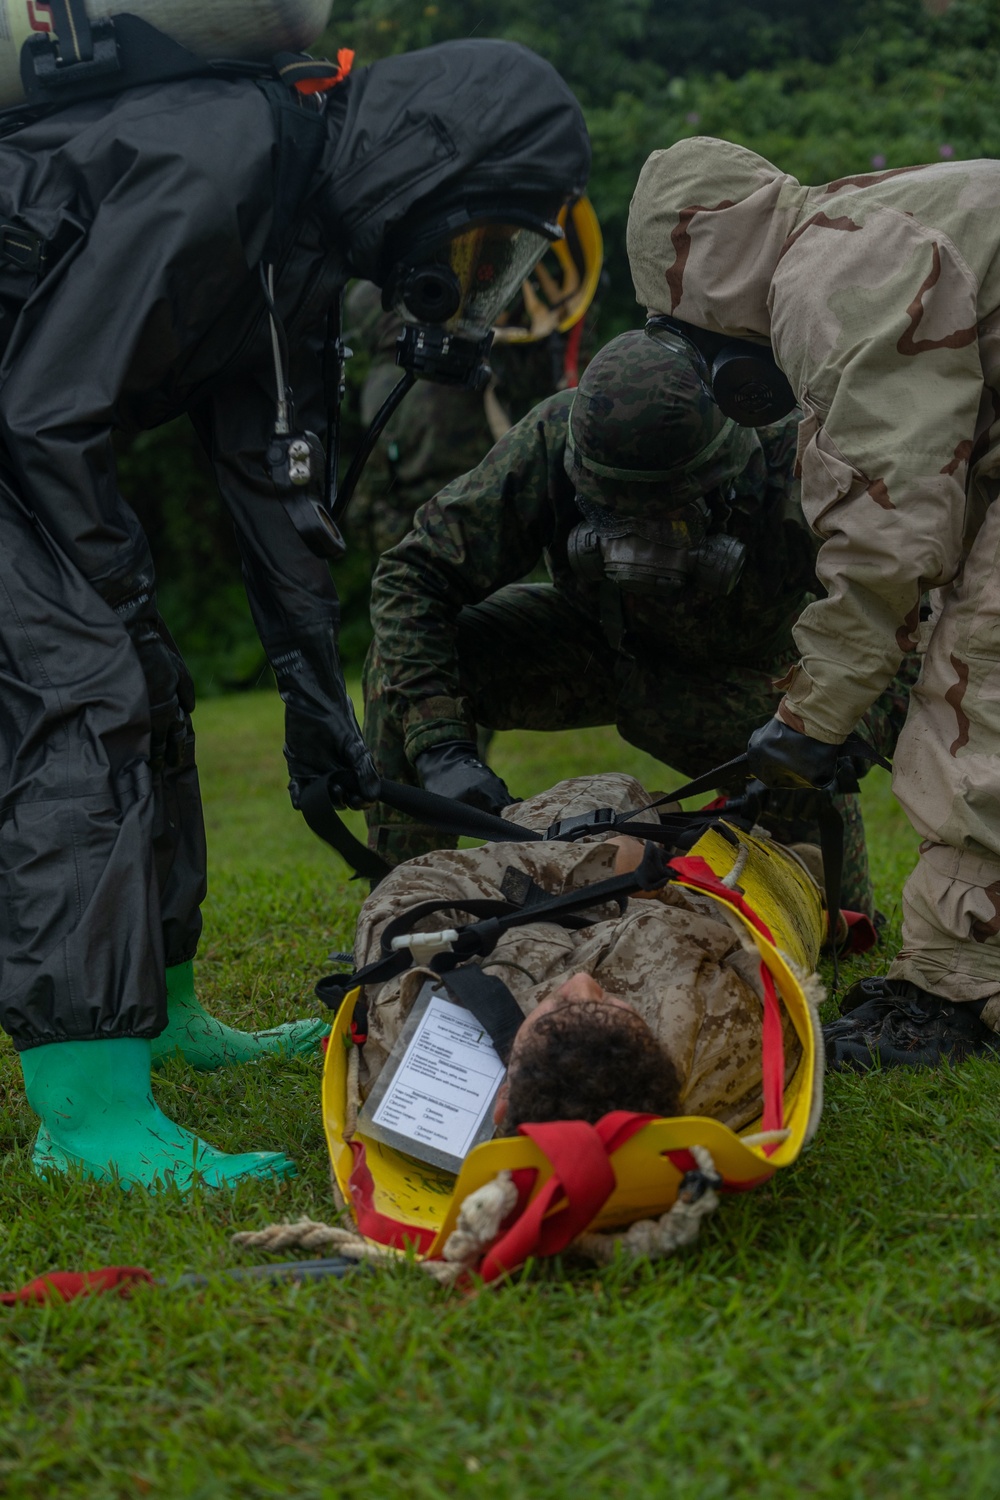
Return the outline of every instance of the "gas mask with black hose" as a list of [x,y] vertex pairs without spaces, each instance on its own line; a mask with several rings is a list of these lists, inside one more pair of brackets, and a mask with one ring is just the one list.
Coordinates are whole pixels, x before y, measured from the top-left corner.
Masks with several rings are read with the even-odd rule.
[[488,359],[496,321],[518,293],[521,285],[552,243],[564,237],[555,216],[514,207],[479,213],[465,206],[419,229],[407,249],[396,261],[383,282],[383,307],[401,318],[405,324],[397,347],[396,362],[408,372],[446,384],[481,391],[490,378]]
[[395,357],[404,374],[369,425],[341,487],[337,483],[341,404],[345,388],[345,364],[351,353],[343,341],[339,301],[328,324],[326,381],[329,415],[325,447],[314,433],[294,431],[292,395],[285,380],[285,339],[273,298],[273,267],[261,267],[261,282],[269,313],[277,395],[275,430],[267,454],[270,473],[292,522],[311,550],[333,562],[347,551],[339,527],[364,466],[387,421],[418,378],[473,391],[483,390],[491,377],[488,358],[495,322],[552,242],[563,235],[554,218],[519,208],[480,213],[465,208],[442,215],[408,238],[406,251],[393,260],[384,282],[383,306],[404,319]]

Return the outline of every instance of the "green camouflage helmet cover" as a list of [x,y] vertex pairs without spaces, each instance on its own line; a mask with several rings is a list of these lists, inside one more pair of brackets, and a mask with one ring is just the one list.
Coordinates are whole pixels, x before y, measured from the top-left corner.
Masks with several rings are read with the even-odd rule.
[[679,335],[676,340],[654,339],[635,329],[612,339],[593,359],[581,379],[571,411],[564,466],[584,506],[613,510],[618,517],[678,509],[712,490],[729,486],[740,475],[760,446],[754,432],[725,418],[715,403],[699,365],[699,357]]

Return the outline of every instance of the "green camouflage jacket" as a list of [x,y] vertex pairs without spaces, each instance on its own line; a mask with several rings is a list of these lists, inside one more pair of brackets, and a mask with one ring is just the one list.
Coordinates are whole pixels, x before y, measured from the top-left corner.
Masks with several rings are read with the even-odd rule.
[[[532,572],[544,560],[554,585],[591,618],[607,618],[602,584],[583,584],[569,568],[565,541],[581,518],[563,465],[572,390],[548,398],[512,428],[474,470],[451,483],[419,509],[410,533],[380,560],[372,585],[372,619],[382,660],[392,664],[387,694],[391,714],[404,728],[408,758],[442,740],[476,738],[460,689],[455,625],[460,611]],[[623,652],[648,658],[669,652],[671,663],[711,680],[743,664],[765,665],[792,647],[791,625],[815,588],[815,544],[802,518],[793,472],[797,415],[759,432],[751,461],[738,480],[728,530],[746,543],[748,555],[742,578],[728,598],[710,597],[691,590],[669,606],[649,595],[619,596]]]
[[[483,394],[419,380],[386,424],[364,470],[347,519],[352,539],[363,541],[369,551],[377,555],[394,545],[407,531],[416,508],[456,477],[475,467],[494,442]],[[367,427],[402,375],[395,361],[396,338],[403,325],[395,314],[382,311],[380,291],[369,282],[355,282],[344,304],[347,342],[370,361],[360,396],[360,422]],[[493,392],[501,414],[516,420],[558,384],[552,347],[536,345],[496,346],[490,358],[494,374]]]

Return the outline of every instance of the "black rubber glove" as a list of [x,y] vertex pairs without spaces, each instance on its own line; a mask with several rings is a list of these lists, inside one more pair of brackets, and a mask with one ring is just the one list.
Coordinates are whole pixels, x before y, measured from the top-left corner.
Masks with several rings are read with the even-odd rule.
[[452,740],[437,744],[417,755],[414,764],[423,787],[430,792],[459,801],[471,807],[497,815],[517,800],[511,796],[504,782],[479,758],[476,745],[471,742]]
[[776,716],[751,735],[748,746],[748,766],[751,774],[769,788],[792,789],[814,788],[827,791],[854,791],[858,790],[856,770],[844,744],[827,744],[792,728]]
[[289,792],[292,803],[297,810],[301,809],[303,792],[318,779],[324,780],[330,801],[336,809],[346,807],[357,810],[371,806],[378,798],[381,783],[372,758],[355,723],[353,727],[356,738],[344,738],[338,753],[341,758],[336,764],[330,764],[325,772],[319,773],[296,760],[286,743],[285,753],[290,775]]
[[319,757],[302,760],[293,751],[291,743],[293,736],[291,716],[286,716],[286,732],[288,736],[284,751],[290,775],[289,792],[293,807],[301,809],[303,791],[318,779],[324,780],[330,800],[336,808],[348,807],[356,810],[370,806],[377,800],[381,782],[370,753],[364,742],[353,713],[348,704],[348,711],[336,724],[328,711],[326,727],[328,743],[334,742],[327,753],[325,769],[318,770],[315,762]]
[[310,634],[303,631],[293,646],[269,655],[286,708],[284,752],[290,775],[289,791],[293,805],[300,809],[302,794],[308,784],[323,779],[333,806],[359,809],[370,805],[379,798],[380,778],[362,736],[341,672],[332,626]]

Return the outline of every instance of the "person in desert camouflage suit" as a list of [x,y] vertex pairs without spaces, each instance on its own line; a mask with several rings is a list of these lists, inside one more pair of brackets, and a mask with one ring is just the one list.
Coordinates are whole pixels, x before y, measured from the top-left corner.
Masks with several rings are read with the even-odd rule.
[[[1000,508],[995,503],[1000,467],[1000,162],[980,161],[902,168],[806,188],[749,149],[700,137],[653,154],[640,176],[630,212],[629,251],[638,301],[701,329],[768,340],[805,411],[799,444],[803,511],[823,541],[817,571],[827,593],[806,609],[794,630],[798,653],[774,719],[750,743],[756,773],[775,784],[819,784],[832,776],[841,744],[919,639],[925,657],[895,761],[894,790],[921,840],[918,864],[903,890],[903,946],[886,979],[864,981],[845,997],[846,1016],[828,1031],[828,1048],[836,1064],[933,1063],[994,1047],[1000,1026],[1000,691]],[[920,597],[932,589],[933,614],[921,622]]]
[[[615,1108],[662,1115],[704,1115],[738,1130],[759,1116],[762,1106],[762,1006],[759,988],[759,955],[741,937],[710,895],[670,884],[649,899],[631,899],[621,913],[609,903],[595,922],[577,931],[543,921],[509,929],[480,964],[486,973],[502,980],[527,1019],[515,1037],[497,1119],[508,1130],[525,1120],[584,1118],[594,1122]],[[637,840],[597,834],[575,843],[507,843],[426,853],[388,875],[366,901],[360,914],[354,950],[359,965],[379,958],[385,925],[426,901],[501,899],[509,865],[528,876],[545,891],[561,894],[636,868],[644,848]],[[607,774],[567,780],[517,805],[517,822],[540,831],[559,819],[607,805],[623,812],[649,799],[643,787],[629,775]],[[366,1096],[387,1059],[429,971],[419,967],[368,991],[368,1037],[361,1056],[360,1090]],[[790,1079],[803,1053],[799,1036],[783,1011],[786,1077]],[[817,1094],[807,1135],[818,1123],[820,1100]]]
[[[667,347],[634,330],[612,341],[591,361],[578,390],[547,399],[508,433],[479,466],[420,508],[412,532],[381,560],[373,584],[374,639],[365,670],[366,738],[382,774],[496,811],[512,800],[503,782],[475,757],[475,726],[556,730],[615,722],[624,738],[686,775],[695,776],[741,753],[751,730],[773,712],[779,697],[772,683],[793,663],[792,623],[815,589],[815,544],[801,516],[793,470],[798,414],[757,433],[722,419],[682,339]],[[379,805],[369,813],[371,842],[388,860],[401,860],[445,842],[441,835]],[[872,913],[872,895],[857,797],[845,799],[849,832],[843,904]],[[907,706],[905,673],[869,715],[870,736],[882,753],[891,752]],[[773,830],[788,841],[814,838],[813,826],[788,808]],[[724,567],[733,544],[744,548],[743,569],[736,583]],[[544,556],[552,579],[547,583],[518,583]],[[702,570],[678,582],[684,568]],[[595,567],[595,536],[603,550]]]

